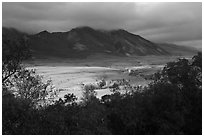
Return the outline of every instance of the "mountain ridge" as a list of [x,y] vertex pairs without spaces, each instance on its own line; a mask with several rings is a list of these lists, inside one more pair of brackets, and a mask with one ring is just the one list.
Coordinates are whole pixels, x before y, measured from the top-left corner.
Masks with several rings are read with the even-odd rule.
[[[76,27],[78,28],[74,28],[69,31],[65,32],[58,32],[50,33],[46,31],[43,31],[36,34],[30,36],[30,44],[32,49],[37,51],[41,50],[42,51],[48,50],[48,53],[53,54],[56,45],[58,45],[58,49],[60,47],[64,50],[57,49],[57,52],[61,54],[66,56],[64,52],[62,51],[66,51],[68,56],[73,56],[73,53],[78,54],[86,54],[88,55],[94,53],[103,53],[123,56],[140,55],[168,55],[169,53],[156,45],[156,44],[141,37],[141,36],[133,34],[121,29],[117,30],[109,31],[105,31],[105,32],[88,27]],[[45,54],[47,54],[46,51]]]
[[[40,56],[66,57],[83,58],[88,56],[92,54],[101,53],[114,55],[119,56],[133,56],[160,55],[172,55],[173,52],[169,52],[169,48],[160,46],[163,44],[154,43],[138,35],[133,34],[127,31],[122,29],[106,31],[97,30],[90,27],[84,26],[80,27],[74,28],[69,31],[65,32],[51,32],[51,33],[46,30],[44,30],[38,33],[30,35],[26,35],[29,44],[33,55],[37,57]],[[3,28],[3,34],[8,33],[8,31],[5,31],[5,28]],[[188,52],[189,53],[192,51],[188,50]],[[173,50],[173,48],[170,49]]]

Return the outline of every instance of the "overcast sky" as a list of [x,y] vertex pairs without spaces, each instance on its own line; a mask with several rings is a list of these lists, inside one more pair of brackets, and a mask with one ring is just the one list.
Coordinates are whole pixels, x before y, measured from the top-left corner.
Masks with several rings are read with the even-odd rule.
[[170,42],[178,44],[193,46],[201,49],[202,35],[202,3],[144,3],[136,2],[138,3],[3,3],[2,10],[2,23],[4,27],[13,27],[22,31],[30,33],[36,33],[45,30],[52,32],[57,31],[68,31],[73,28],[80,26],[88,26],[92,27],[96,29],[116,29],[121,28],[126,30],[132,33],[141,35],[143,37],[154,42]]

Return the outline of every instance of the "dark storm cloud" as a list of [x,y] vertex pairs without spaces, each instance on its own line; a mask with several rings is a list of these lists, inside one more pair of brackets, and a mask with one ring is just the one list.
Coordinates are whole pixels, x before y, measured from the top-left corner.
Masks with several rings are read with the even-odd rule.
[[44,30],[53,31],[67,31],[74,27],[83,26],[89,26],[98,29],[115,29],[122,28],[127,30],[133,33],[142,35],[144,37],[156,42],[176,42],[185,43],[185,41],[201,41],[202,33],[202,10],[201,3],[3,3],[3,10],[2,19],[3,26],[10,27],[14,27],[22,31],[34,33]]

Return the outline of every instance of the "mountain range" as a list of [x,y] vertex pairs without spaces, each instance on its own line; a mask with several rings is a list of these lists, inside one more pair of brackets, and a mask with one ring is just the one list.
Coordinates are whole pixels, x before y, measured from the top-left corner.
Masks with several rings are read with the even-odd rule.
[[145,39],[138,35],[133,34],[127,31],[122,29],[106,31],[102,30],[98,30],[88,27],[78,27],[66,32],[55,32],[51,33],[45,30],[36,34],[29,35],[18,31],[14,29],[4,28],[2,29],[2,33],[3,37],[7,36],[11,38],[24,37],[28,42],[28,44],[34,57],[62,57],[83,58],[93,54],[101,53],[105,54],[109,54],[119,56],[133,56],[138,55],[136,56],[157,55],[175,55],[194,54],[198,51],[194,49],[182,46],[178,46],[173,44],[167,44],[155,43]]

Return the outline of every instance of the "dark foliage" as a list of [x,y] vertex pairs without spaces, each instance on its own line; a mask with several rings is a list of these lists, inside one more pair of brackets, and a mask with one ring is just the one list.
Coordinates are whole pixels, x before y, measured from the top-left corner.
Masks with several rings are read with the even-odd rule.
[[16,34],[9,33],[9,35],[4,33],[6,32],[4,30],[4,32],[2,35],[2,72],[2,80],[3,86],[6,86],[11,83],[9,80],[9,78],[13,76],[16,73],[20,71],[21,67],[21,65],[20,65],[22,61],[30,57],[30,51],[27,43],[27,39],[25,37],[21,37]]
[[82,103],[75,103],[76,97],[72,94],[65,95],[65,100],[61,99],[55,102],[55,104],[36,109],[31,104],[29,99],[16,98],[6,89],[2,89],[9,94],[4,94],[3,99],[3,134],[39,134],[37,135],[45,134],[49,135],[60,134],[169,134],[177,135],[182,134],[202,134],[202,71],[202,57],[200,52],[198,55],[194,56],[192,60],[180,59],[177,61],[168,63],[161,72],[156,73],[154,77],[154,81],[147,87],[143,89],[134,89],[134,91],[123,94],[119,92],[115,92],[112,94],[103,96],[101,100],[95,97],[95,92],[91,89],[85,90]]

